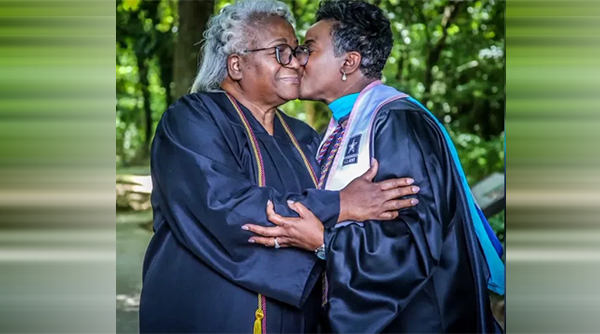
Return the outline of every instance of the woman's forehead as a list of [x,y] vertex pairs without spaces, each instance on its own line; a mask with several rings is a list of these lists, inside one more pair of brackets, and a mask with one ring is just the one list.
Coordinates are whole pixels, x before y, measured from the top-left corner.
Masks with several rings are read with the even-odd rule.
[[310,42],[322,43],[327,41],[327,40],[330,35],[332,22],[326,21],[319,21],[310,27],[307,31],[305,36],[305,40],[307,43]]
[[297,39],[293,27],[284,19],[280,17],[268,17],[259,22],[251,28],[254,36],[254,41],[262,47],[273,46],[280,44],[297,44]]

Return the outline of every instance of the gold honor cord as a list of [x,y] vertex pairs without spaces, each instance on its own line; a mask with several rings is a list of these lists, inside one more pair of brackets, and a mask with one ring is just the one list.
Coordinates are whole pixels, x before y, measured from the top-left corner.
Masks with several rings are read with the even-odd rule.
[[[266,187],[265,170],[261,152],[259,148],[257,138],[252,130],[248,121],[237,102],[229,93],[225,93],[229,99],[240,118],[244,126],[245,130],[250,142],[253,153],[257,166],[257,173],[258,185],[261,187]],[[266,334],[266,322],[267,318],[266,309],[266,299],[264,295],[258,293],[258,306],[255,312],[255,320],[253,328],[253,334]],[[298,141],[292,133],[280,112],[276,110],[276,113],[287,134],[300,155],[310,175],[315,187],[317,187],[317,183],[316,174],[309,162],[306,156],[300,147]]]

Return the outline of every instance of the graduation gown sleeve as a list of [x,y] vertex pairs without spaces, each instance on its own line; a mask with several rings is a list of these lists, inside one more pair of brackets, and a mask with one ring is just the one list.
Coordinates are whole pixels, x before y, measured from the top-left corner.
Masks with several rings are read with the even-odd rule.
[[[385,222],[372,221],[325,230],[327,273],[329,284],[329,303],[328,319],[334,332],[374,333],[381,332],[469,332],[485,330],[486,305],[481,304],[485,279],[480,255],[470,255],[477,252],[473,233],[467,225],[463,195],[457,181],[457,175],[449,153],[444,144],[443,136],[432,119],[426,117],[424,112],[409,102],[402,100],[382,109],[377,116],[374,126],[373,153],[380,166],[375,181],[401,177],[412,177],[421,191],[415,196],[420,201],[416,206],[401,210],[397,220]],[[472,269],[473,256],[476,257],[476,268]]]
[[189,95],[179,100],[165,112],[158,126],[153,144],[151,161],[154,190],[158,194],[152,198],[165,217],[162,223],[168,223],[178,242],[224,277],[250,290],[298,307],[302,305],[318,276],[314,274],[316,257],[308,252],[297,252],[287,259],[289,265],[278,265],[276,251],[247,243],[251,233],[241,229],[242,224],[251,223],[272,226],[267,220],[265,211],[267,200],[273,201],[279,213],[291,216],[295,213],[287,207],[286,200],[290,198],[304,203],[324,221],[336,220],[339,213],[339,193],[326,191],[308,191],[303,194],[281,193],[270,187],[258,187],[247,171],[243,170],[239,158],[240,147],[236,147],[236,141],[226,138],[238,136],[227,123],[215,121],[215,114],[222,111],[208,110],[199,98]]

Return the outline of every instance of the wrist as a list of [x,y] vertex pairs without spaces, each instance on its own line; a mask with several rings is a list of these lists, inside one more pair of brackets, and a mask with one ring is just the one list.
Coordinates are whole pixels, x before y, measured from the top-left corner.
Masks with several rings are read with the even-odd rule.
[[320,234],[316,236],[315,237],[312,241],[309,246],[309,250],[311,251],[315,251],[316,249],[324,244],[324,233],[323,229],[320,229]]
[[338,223],[349,220],[349,216],[348,207],[346,203],[346,197],[344,193],[344,189],[339,192],[340,202],[339,213],[337,223]]

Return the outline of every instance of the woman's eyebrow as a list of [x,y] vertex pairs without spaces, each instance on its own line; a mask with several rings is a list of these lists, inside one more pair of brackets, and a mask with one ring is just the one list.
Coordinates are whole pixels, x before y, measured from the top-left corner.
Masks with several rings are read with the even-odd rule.
[[279,42],[287,43],[287,39],[285,38],[278,38],[276,39],[275,39],[268,43],[267,45],[271,45],[275,43],[281,43]]

